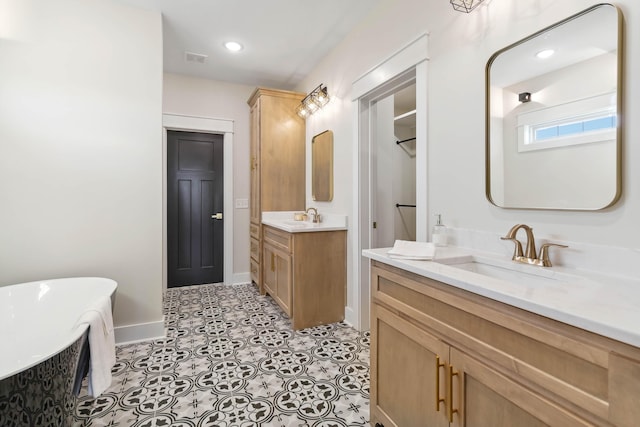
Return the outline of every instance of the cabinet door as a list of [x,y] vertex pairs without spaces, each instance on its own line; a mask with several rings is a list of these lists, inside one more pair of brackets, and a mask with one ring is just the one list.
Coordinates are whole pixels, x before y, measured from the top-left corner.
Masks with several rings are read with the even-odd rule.
[[263,288],[270,295],[288,316],[291,316],[292,291],[291,256],[277,249],[270,244],[265,243],[263,253],[264,253],[263,264]]
[[446,416],[445,387],[445,370],[448,360],[449,347],[434,337],[388,310],[374,303],[372,308],[371,381],[371,425],[378,423],[386,427],[441,427],[448,426],[448,420]]
[[558,406],[517,382],[501,374],[452,346],[450,350],[450,373],[447,369],[447,390],[452,399],[448,404],[447,411],[452,421],[452,426],[477,427],[529,427],[552,426],[566,427],[575,426],[586,426],[590,424]]
[[250,212],[250,223],[259,224],[261,220],[260,189],[260,143],[259,139],[260,131],[260,100],[257,100],[255,104],[251,106],[250,115],[250,204],[249,208]]
[[271,96],[260,96],[259,145],[260,195],[261,211],[296,211],[305,209],[305,192],[306,188],[305,173],[305,122],[297,115],[295,111],[300,102],[300,98],[295,97]]
[[262,286],[264,291],[269,294],[275,299],[276,295],[276,263],[275,256],[276,258],[275,249],[270,245],[264,242],[263,248],[262,271],[263,276],[262,279]]
[[277,250],[275,253],[276,272],[275,293],[276,293],[275,298],[285,313],[291,317],[292,312],[291,310],[292,300],[292,285],[291,262],[291,256]]

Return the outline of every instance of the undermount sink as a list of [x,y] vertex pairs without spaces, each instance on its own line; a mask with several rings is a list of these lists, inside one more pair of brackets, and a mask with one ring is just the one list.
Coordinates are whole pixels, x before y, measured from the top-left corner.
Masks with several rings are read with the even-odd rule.
[[319,226],[319,223],[315,223],[306,221],[285,220],[280,222],[288,227],[295,228],[302,228],[315,227]]
[[464,256],[460,257],[439,259],[434,260],[434,262],[485,276],[516,283],[523,282],[548,285],[571,281],[572,278],[575,279],[572,275],[559,272],[550,268],[527,265],[514,262],[510,260],[503,260],[474,256]]

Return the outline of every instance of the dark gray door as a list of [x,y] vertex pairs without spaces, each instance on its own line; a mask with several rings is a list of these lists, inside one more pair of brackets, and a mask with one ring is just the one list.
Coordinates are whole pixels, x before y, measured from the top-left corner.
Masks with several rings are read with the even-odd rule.
[[223,135],[189,132],[167,131],[167,187],[168,287],[223,282]]

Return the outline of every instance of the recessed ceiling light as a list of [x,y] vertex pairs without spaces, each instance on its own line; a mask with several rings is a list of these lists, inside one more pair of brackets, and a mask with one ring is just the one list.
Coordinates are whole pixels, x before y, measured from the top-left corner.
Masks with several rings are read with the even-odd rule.
[[224,44],[225,48],[229,50],[230,51],[235,52],[239,51],[243,49],[243,47],[240,43],[232,41],[230,41],[225,43]]
[[536,53],[536,55],[535,55],[537,58],[544,59],[548,58],[554,54],[556,52],[552,49],[546,49]]

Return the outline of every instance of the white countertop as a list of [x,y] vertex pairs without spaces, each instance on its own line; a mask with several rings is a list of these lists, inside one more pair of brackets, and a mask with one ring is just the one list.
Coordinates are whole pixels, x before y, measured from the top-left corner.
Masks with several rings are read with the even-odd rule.
[[294,214],[300,212],[288,211],[276,212],[263,212],[261,221],[263,225],[271,226],[290,233],[330,231],[347,230],[347,219],[346,215],[335,214],[331,213],[323,214],[323,212],[318,212],[323,220],[319,223],[314,223],[311,221],[294,221]]
[[[387,254],[390,248],[363,250],[363,256],[435,280],[574,326],[635,346],[640,348],[640,280],[600,275],[596,273],[558,267],[538,267],[515,263],[491,255],[453,247],[437,247],[434,261],[420,261],[392,259]],[[441,262],[452,262],[472,256],[490,262],[502,263],[517,270],[527,273],[516,283],[508,280],[496,278],[447,265]]]

